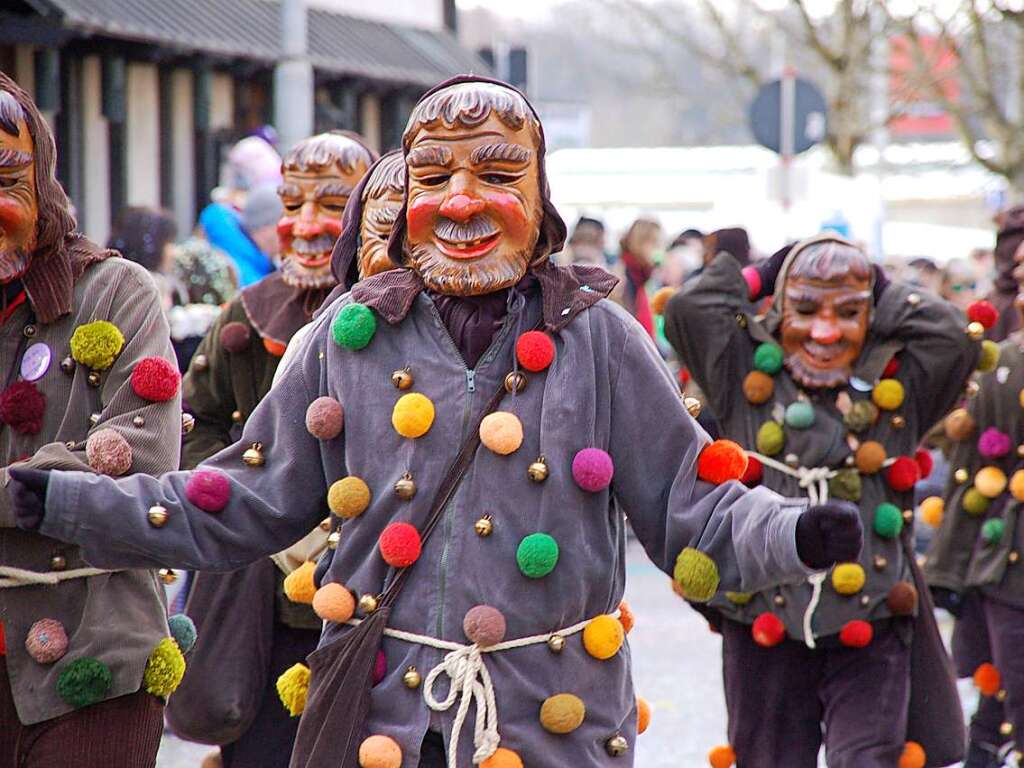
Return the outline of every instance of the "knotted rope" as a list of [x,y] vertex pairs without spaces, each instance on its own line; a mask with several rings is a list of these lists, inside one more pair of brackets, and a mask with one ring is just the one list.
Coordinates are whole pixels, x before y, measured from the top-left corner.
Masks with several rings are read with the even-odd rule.
[[63,581],[89,577],[116,572],[114,571],[96,568],[85,568],[62,571],[39,572],[7,566],[0,566],[0,588],[14,588],[26,586],[56,585]]

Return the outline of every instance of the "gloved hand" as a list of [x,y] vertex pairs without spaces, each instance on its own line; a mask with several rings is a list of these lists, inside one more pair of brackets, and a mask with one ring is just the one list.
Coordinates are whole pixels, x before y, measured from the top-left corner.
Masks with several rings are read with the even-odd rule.
[[796,527],[796,540],[798,556],[807,567],[817,570],[823,570],[838,562],[849,562],[857,560],[862,549],[864,532],[858,508],[850,502],[836,500],[810,508],[799,517]]
[[753,301],[773,294],[778,275],[787,256],[796,243],[790,243],[777,251],[769,258],[743,268],[742,273],[748,285],[748,298]]
[[956,618],[961,618],[963,611],[963,603],[964,599],[962,594],[953,590],[947,588],[935,586],[930,586],[929,589],[936,607],[943,608]]
[[25,468],[13,468],[8,469],[11,480],[7,487],[18,527],[27,530],[36,530],[44,519],[47,488],[50,475],[49,471]]

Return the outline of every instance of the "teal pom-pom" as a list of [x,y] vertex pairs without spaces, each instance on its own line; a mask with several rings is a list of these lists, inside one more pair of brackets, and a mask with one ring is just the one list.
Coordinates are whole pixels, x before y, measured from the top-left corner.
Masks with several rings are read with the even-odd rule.
[[534,579],[542,578],[550,573],[556,566],[559,555],[559,547],[554,538],[545,533],[534,533],[523,538],[517,550],[516,558],[519,567],[524,576]]
[[806,429],[812,426],[815,422],[815,413],[814,408],[809,402],[803,401],[796,401],[787,406],[785,413],[785,422],[788,427],[795,429]]
[[371,309],[363,304],[353,303],[345,306],[337,314],[332,324],[332,335],[336,344],[350,350],[361,350],[369,344],[375,333],[377,326],[377,320]]
[[875,533],[883,538],[891,539],[895,538],[901,533],[904,523],[903,516],[899,508],[895,505],[891,503],[886,502],[879,505],[876,509],[874,517],[873,526]]
[[85,707],[101,701],[108,691],[112,683],[112,674],[106,665],[92,657],[82,657],[69,664],[60,674],[57,681],[57,692],[66,703],[76,708]]
[[1005,523],[1002,519],[995,518],[985,521],[982,527],[981,534],[984,541],[989,544],[997,544],[1002,538],[1005,531]]
[[759,345],[756,349],[754,355],[754,367],[758,370],[771,375],[775,375],[781,370],[783,362],[783,350],[779,345],[765,342]]
[[168,624],[171,634],[181,651],[186,654],[194,647],[197,637],[197,631],[194,622],[186,614],[177,614],[172,616],[168,620]]

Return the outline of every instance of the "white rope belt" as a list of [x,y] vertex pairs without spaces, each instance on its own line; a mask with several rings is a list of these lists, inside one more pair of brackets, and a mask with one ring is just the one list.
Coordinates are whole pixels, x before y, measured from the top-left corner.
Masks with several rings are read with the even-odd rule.
[[[441,712],[450,710],[458,702],[450,738],[447,763],[450,768],[457,768],[457,754],[460,734],[472,703],[476,703],[473,764],[479,764],[494,754],[500,743],[494,687],[484,659],[485,654],[547,643],[553,636],[569,637],[582,631],[592,620],[588,619],[561,630],[507,641],[483,648],[475,644],[467,645],[419,634],[388,628],[384,630],[385,636],[411,643],[448,651],[443,660],[425,676],[423,686],[424,701],[432,710]],[[434,696],[433,688],[442,673],[450,679],[448,695],[439,700]],[[348,620],[347,625],[358,626],[362,620]],[[611,616],[618,618],[620,613],[617,609]]]
[[49,585],[56,585],[64,581],[95,576],[118,571],[93,568],[85,568],[62,571],[39,572],[6,566],[0,566],[0,588],[14,588],[26,586]]

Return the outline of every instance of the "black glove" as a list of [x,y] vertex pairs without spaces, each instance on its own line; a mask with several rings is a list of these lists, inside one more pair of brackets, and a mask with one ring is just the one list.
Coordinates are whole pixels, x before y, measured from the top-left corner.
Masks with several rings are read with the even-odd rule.
[[45,514],[45,503],[50,471],[25,468],[13,468],[9,469],[10,481],[8,489],[18,528],[35,531],[41,524]]
[[881,265],[875,264],[873,267],[874,276],[873,295],[873,300],[876,305],[882,294],[889,284],[889,281],[883,268]]
[[956,618],[962,618],[964,603],[964,598],[962,594],[953,590],[947,588],[935,586],[930,586],[929,589],[931,593],[935,606],[945,609]]
[[810,508],[798,518],[796,529],[796,541],[798,556],[807,567],[817,570],[827,569],[837,562],[849,562],[858,560],[863,544],[863,529],[858,508],[852,503],[845,501],[831,501],[825,504]]

